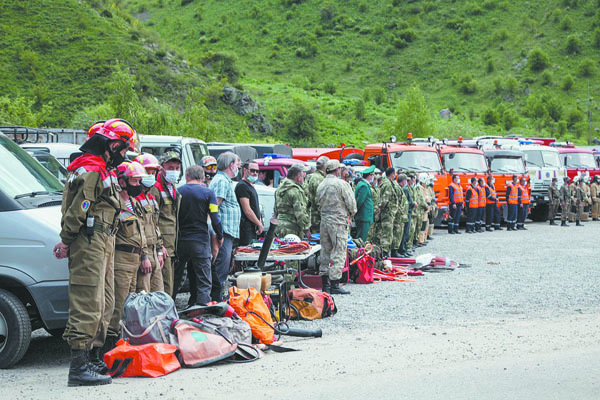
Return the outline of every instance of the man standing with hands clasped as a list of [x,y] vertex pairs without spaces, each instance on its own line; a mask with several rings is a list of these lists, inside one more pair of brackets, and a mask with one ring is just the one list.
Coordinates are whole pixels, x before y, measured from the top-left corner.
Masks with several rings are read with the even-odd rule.
[[323,291],[333,294],[349,294],[350,292],[339,286],[346,259],[347,241],[350,220],[357,210],[356,203],[352,189],[348,183],[339,178],[340,174],[340,163],[336,160],[331,160],[326,163],[326,177],[320,185],[317,190],[321,214],[321,259],[320,270]]
[[254,186],[255,183],[258,179],[259,168],[257,163],[253,162],[244,162],[242,169],[242,180],[235,186],[235,194],[242,212],[241,216],[239,245],[244,246],[248,245],[264,231],[264,227],[261,221],[260,205],[258,196]]

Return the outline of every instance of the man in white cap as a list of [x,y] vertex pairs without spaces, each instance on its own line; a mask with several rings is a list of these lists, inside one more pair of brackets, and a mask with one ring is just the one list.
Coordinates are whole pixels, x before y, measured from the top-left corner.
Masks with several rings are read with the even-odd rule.
[[321,260],[320,269],[323,291],[333,294],[349,294],[350,292],[339,286],[347,254],[347,238],[351,219],[357,210],[356,203],[352,189],[348,183],[340,179],[340,163],[336,160],[329,160],[326,164],[326,177],[318,187],[317,192],[321,214],[321,223],[320,228],[321,238]]

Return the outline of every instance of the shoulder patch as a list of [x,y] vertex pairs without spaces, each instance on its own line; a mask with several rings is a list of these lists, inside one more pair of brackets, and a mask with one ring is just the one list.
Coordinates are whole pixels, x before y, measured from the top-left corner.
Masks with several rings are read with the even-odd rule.
[[81,205],[81,208],[83,211],[87,211],[89,209],[90,205],[90,201],[88,200],[84,200]]

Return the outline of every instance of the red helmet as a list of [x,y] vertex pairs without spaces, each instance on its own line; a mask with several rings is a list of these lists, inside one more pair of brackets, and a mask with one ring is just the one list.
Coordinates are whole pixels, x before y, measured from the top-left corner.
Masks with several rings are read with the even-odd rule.
[[105,122],[106,121],[98,121],[93,124],[90,127],[87,132],[87,137],[86,141],[88,139],[100,130],[103,126]]
[[160,164],[157,158],[153,155],[149,153],[143,153],[139,155],[133,160],[141,164],[144,168],[149,169],[158,169],[160,168]]
[[110,119],[104,123],[101,129],[96,133],[112,140],[119,140],[125,142],[131,148],[131,141],[135,135],[135,131],[128,122],[121,119]]
[[131,162],[124,162],[120,164],[117,168],[119,177],[138,178],[144,178],[149,176],[144,168],[140,163],[135,161]]

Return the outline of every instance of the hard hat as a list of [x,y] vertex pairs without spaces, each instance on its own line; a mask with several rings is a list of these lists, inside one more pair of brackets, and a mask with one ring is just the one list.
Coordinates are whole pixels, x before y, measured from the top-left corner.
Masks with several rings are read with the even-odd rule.
[[161,156],[160,160],[160,164],[162,165],[167,162],[174,160],[175,160],[181,163],[181,157],[179,153],[175,151],[168,151]]
[[421,172],[423,173],[419,173],[418,176],[419,181],[424,182],[426,182],[428,175],[428,174]]
[[215,157],[209,155],[203,157],[200,162],[200,166],[205,167],[212,165],[217,165],[217,161]]
[[98,121],[96,122],[90,126],[87,132],[87,137],[86,141],[88,139],[100,130],[103,126],[105,122],[106,121]]
[[118,140],[122,141],[127,144],[131,150],[132,140],[135,134],[135,131],[128,122],[120,119],[111,119],[106,121],[96,134],[103,136],[111,140]]
[[134,161],[139,163],[146,169],[159,169],[160,165],[157,158],[153,155],[149,153],[143,153],[135,157]]
[[144,168],[140,163],[135,161],[131,162],[125,162],[120,164],[117,168],[119,177],[136,178],[144,178],[149,176]]
[[280,239],[284,242],[289,244],[290,243],[300,243],[301,241],[299,237],[297,235],[293,234],[288,234],[282,239]]

